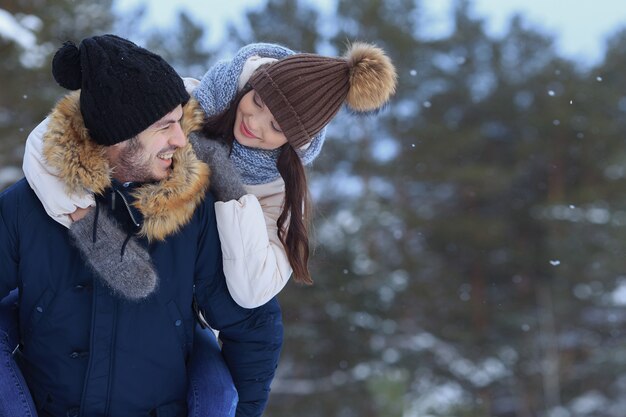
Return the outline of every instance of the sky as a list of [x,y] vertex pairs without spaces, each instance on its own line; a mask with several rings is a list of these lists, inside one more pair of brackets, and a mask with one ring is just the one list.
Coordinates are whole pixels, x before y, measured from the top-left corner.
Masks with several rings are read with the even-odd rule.
[[[626,0],[474,0],[473,9],[476,16],[485,18],[489,33],[496,36],[501,35],[511,16],[516,13],[521,13],[527,23],[554,37],[558,49],[563,56],[576,60],[583,66],[590,66],[599,62],[603,56],[605,39],[619,28],[626,27]],[[171,24],[178,8],[186,10],[199,22],[206,22],[211,30],[207,42],[215,44],[222,39],[222,29],[227,21],[240,25],[243,21],[243,11],[247,8],[257,9],[265,4],[265,0],[229,0],[225,1],[207,0],[149,0],[117,0],[115,6],[118,10],[123,11],[145,2],[148,6],[148,19],[154,26],[167,26]],[[450,29],[448,17],[453,0],[422,0],[431,26],[428,30],[434,38]],[[309,3],[318,5],[323,13],[330,13],[335,0],[308,0]],[[206,4],[205,8],[198,5]]]

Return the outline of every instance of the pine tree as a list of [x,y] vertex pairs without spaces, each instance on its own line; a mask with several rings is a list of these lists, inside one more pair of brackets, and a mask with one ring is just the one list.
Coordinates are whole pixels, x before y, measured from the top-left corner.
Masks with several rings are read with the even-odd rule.
[[[85,37],[109,31],[113,21],[111,9],[111,0],[102,1],[97,3],[84,0],[57,0],[47,1],[44,8],[41,2],[27,0],[18,2],[5,0],[0,2],[0,13],[5,13],[21,27],[28,35],[17,40],[0,34],[0,77],[3,81],[2,92],[0,99],[0,166],[12,166],[16,168],[20,166],[23,153],[23,145],[29,132],[44,118],[54,103],[66,91],[56,85],[50,70],[51,57],[66,39],[78,42]],[[0,189],[22,176],[20,173],[16,176],[11,176],[5,181],[0,177]]]

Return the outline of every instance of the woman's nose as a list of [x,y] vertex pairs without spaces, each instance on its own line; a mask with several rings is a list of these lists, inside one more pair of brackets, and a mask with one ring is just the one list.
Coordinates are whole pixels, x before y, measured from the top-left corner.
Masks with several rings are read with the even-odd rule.
[[256,114],[251,118],[252,120],[250,128],[254,130],[255,133],[260,134],[266,129],[271,126],[272,118],[271,114],[267,111],[263,111]]
[[248,127],[251,131],[251,132],[257,136],[261,136],[263,132],[263,128],[264,124],[263,116],[260,114],[256,114],[252,116],[251,116],[248,123]]

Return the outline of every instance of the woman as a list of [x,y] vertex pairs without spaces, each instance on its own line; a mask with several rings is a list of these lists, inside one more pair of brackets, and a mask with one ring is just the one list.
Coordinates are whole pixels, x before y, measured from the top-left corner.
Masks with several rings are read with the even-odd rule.
[[[308,266],[309,247],[307,226],[310,211],[306,178],[303,166],[311,163],[320,152],[325,136],[325,128],[345,102],[353,113],[367,113],[380,109],[395,91],[396,77],[394,66],[381,49],[369,44],[354,43],[341,58],[307,54],[292,54],[271,63],[267,58],[277,45],[257,44],[242,48],[232,61],[218,64],[207,72],[193,93],[207,114],[222,110],[207,121],[203,132],[207,138],[221,138],[231,148],[228,156],[235,169],[224,161],[226,152],[213,141],[196,138],[194,146],[199,157],[220,168],[213,170],[214,191],[218,200],[216,212],[222,248],[225,273],[229,290],[236,302],[244,307],[253,308],[265,303],[281,291],[293,271],[296,282],[312,284]],[[232,73],[240,73],[235,90]],[[240,178],[245,187],[230,186]],[[219,187],[229,191],[220,193]]]

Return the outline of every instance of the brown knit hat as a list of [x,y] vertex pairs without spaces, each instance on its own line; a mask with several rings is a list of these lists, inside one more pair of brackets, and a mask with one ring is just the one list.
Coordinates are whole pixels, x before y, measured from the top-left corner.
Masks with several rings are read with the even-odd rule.
[[354,43],[342,58],[329,57],[313,54],[297,54],[286,57],[256,71],[249,81],[272,113],[289,142],[296,149],[305,145],[330,122],[345,101],[352,111],[367,112],[376,110],[383,106],[395,91],[397,78],[395,68],[382,49],[370,44]]

